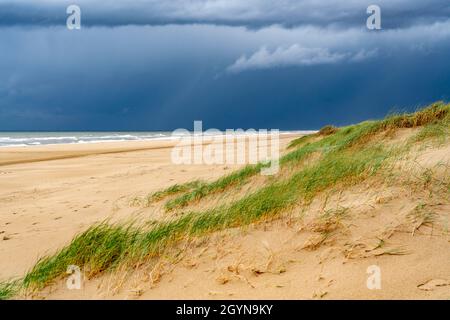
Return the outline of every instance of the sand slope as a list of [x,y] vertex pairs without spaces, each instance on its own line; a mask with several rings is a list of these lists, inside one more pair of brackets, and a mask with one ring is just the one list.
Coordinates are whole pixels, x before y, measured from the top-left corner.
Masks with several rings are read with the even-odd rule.
[[[64,280],[33,297],[44,297],[52,299],[268,299],[450,299],[450,236],[446,227],[450,210],[450,202],[444,197],[429,198],[429,194],[417,180],[417,185],[380,184],[376,178],[341,193],[331,194],[327,200],[323,197],[315,200],[308,210],[300,215],[296,210],[280,219],[260,223],[246,228],[229,230],[192,242],[186,247],[171,251],[166,257],[140,269],[109,274],[91,280],[85,279],[83,290],[67,290]],[[450,147],[425,153],[417,159],[420,165],[433,167],[442,160],[450,161]],[[419,225],[410,216],[425,201],[436,217],[433,225]],[[322,225],[317,218],[326,211],[337,212],[345,209],[345,217],[336,226]],[[373,265],[379,266],[381,273],[381,290],[371,290],[367,288],[368,268]],[[320,228],[329,227],[334,231],[331,236],[319,244]]]

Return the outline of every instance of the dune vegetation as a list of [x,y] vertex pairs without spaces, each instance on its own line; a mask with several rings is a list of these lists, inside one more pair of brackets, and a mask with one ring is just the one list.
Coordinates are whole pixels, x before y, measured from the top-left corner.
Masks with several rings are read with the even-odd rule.
[[[67,265],[77,265],[86,270],[88,277],[94,277],[106,272],[112,272],[119,267],[136,268],[150,260],[157,258],[169,247],[192,238],[201,237],[221,230],[243,226],[267,219],[274,219],[295,207],[308,206],[318,194],[331,188],[345,188],[359,183],[383,171],[391,170],[394,163],[410,150],[426,141],[441,144],[448,142],[450,123],[450,104],[439,102],[413,113],[393,114],[381,120],[367,121],[354,125],[338,128],[331,126],[325,127],[315,134],[301,137],[291,142],[287,151],[280,160],[282,174],[268,179],[241,197],[220,203],[210,208],[195,210],[196,203],[209,196],[231,190],[237,186],[251,185],[254,177],[258,175],[263,164],[249,165],[214,181],[195,181],[176,185],[149,195],[144,203],[162,202],[167,212],[176,211],[177,215],[170,215],[167,220],[149,223],[136,221],[111,224],[107,221],[91,227],[74,238],[72,242],[53,255],[41,258],[24,277],[0,284],[0,299],[12,298],[22,290],[38,290],[65,276]],[[413,137],[402,143],[385,143],[385,138],[402,128],[417,128]],[[336,211],[330,219],[337,217]]]

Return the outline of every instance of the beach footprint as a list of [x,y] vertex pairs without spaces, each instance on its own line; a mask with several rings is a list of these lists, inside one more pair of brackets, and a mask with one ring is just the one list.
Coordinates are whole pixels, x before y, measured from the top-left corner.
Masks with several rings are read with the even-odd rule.
[[431,279],[433,280],[429,280],[423,283],[418,285],[418,289],[425,291],[432,291],[440,287],[450,286],[450,282],[449,280],[439,279]]

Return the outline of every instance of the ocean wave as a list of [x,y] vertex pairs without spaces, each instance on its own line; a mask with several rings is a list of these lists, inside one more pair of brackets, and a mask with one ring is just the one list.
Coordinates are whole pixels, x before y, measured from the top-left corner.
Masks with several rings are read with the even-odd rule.
[[13,147],[22,146],[50,145],[57,144],[73,144],[88,143],[109,142],[132,141],[139,141],[157,139],[171,139],[171,135],[168,133],[158,133],[153,133],[134,134],[114,133],[110,133],[102,135],[98,133],[82,133],[79,135],[75,135],[71,134],[66,136],[62,135],[46,135],[42,133],[23,133],[25,134],[17,133],[5,135],[9,133],[0,133],[0,146],[3,147],[9,146]]
[[[88,143],[111,142],[137,141],[160,140],[176,140],[181,138],[186,135],[185,133],[179,134],[173,134],[170,132],[154,132],[132,133],[115,133],[111,132],[105,133],[93,133],[81,132],[76,134],[72,133],[65,135],[58,133],[51,132],[47,133],[40,132],[32,133],[5,133],[0,132],[0,147],[38,146],[43,145],[68,144],[79,144]],[[201,133],[190,133],[196,136],[202,136],[210,137],[227,134],[226,132],[218,133],[205,132]],[[308,134],[316,131],[299,131],[281,131],[280,134]],[[241,135],[241,132],[235,132],[236,135]],[[243,135],[248,135],[249,133],[243,132]]]

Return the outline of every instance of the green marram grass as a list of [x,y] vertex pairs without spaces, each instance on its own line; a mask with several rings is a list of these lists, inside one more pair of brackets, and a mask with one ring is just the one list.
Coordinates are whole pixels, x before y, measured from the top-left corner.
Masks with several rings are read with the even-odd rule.
[[195,180],[195,181],[188,182],[184,184],[176,184],[169,187],[163,190],[155,192],[151,194],[147,197],[147,205],[154,202],[159,201],[169,196],[178,194],[179,193],[190,191],[190,190],[199,188],[206,184],[205,182],[199,180]]
[[[157,258],[172,245],[188,239],[201,236],[224,229],[243,226],[265,219],[274,219],[279,214],[302,204],[308,204],[319,192],[338,186],[354,185],[377,173],[387,162],[386,160],[395,158],[403,149],[396,146],[387,147],[374,138],[377,133],[398,128],[422,126],[424,131],[428,127],[445,124],[449,117],[450,104],[437,103],[413,114],[395,115],[379,121],[368,121],[355,125],[341,128],[312,142],[306,137],[281,159],[281,165],[297,164],[308,155],[317,152],[322,156],[310,166],[298,166],[287,179],[269,179],[264,186],[238,200],[203,211],[188,211],[172,220],[160,222],[147,226],[134,223],[122,224],[109,224],[105,222],[93,226],[76,237],[72,242],[55,254],[41,259],[35,265],[20,281],[8,282],[0,284],[0,299],[12,298],[21,289],[40,289],[64,275],[68,265],[78,265],[91,277],[115,269],[120,266],[136,267],[153,258]],[[238,184],[259,172],[261,164],[246,167],[211,183],[196,182],[167,189],[153,195],[159,199],[168,195],[183,192],[187,202],[200,198],[211,192],[220,192],[233,185]]]
[[20,288],[21,284],[19,280],[16,280],[12,281],[0,282],[0,300],[6,300],[12,298],[17,292]]
[[[339,129],[329,125],[324,127],[316,134],[303,136],[291,142],[288,149],[298,148],[279,159],[281,167],[291,164],[297,164],[310,155],[317,152],[327,152],[331,150],[343,150],[357,143],[363,143],[373,135],[385,130],[393,130],[399,128],[410,128],[424,126],[422,134],[423,139],[433,136],[438,136],[443,137],[448,136],[449,120],[449,105],[439,102],[426,108],[411,114],[394,114],[381,121],[366,121],[359,124],[345,127]],[[168,211],[178,208],[182,208],[211,194],[223,191],[231,187],[247,183],[251,177],[259,173],[263,166],[261,163],[256,165],[250,165],[212,182],[202,184],[166,202],[165,207]],[[325,137],[314,142],[308,142],[315,137]]]
[[230,187],[243,184],[247,181],[249,177],[253,176],[259,172],[262,168],[262,164],[255,165],[248,165],[243,168],[223,177],[220,178],[210,183],[205,183],[198,186],[192,190],[166,202],[165,207],[169,211],[179,207],[183,207],[192,202],[197,201],[211,194],[223,191]]

